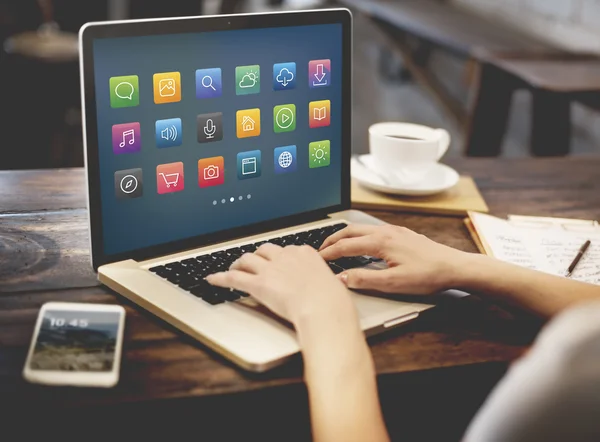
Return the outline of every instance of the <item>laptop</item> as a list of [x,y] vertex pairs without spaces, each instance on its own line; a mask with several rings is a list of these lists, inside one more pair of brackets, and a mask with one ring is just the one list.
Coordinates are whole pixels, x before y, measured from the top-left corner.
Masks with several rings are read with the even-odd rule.
[[[263,309],[245,293],[213,287],[204,278],[211,273],[226,270],[232,262],[268,241],[282,246],[307,244],[317,249],[329,235],[352,223],[385,224],[380,220],[350,208],[352,17],[347,9],[88,23],[80,30],[81,74],[92,263],[100,282],[188,334],[245,369],[260,372],[277,366],[300,351],[291,326]],[[353,293],[363,330],[369,335],[382,332],[414,319],[431,305],[398,301]],[[350,257],[329,264],[333,274],[357,267],[385,268],[385,263],[370,257]]]

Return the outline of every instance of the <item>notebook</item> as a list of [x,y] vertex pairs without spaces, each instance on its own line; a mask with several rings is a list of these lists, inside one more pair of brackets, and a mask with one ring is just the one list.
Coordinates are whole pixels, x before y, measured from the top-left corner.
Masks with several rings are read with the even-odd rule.
[[507,262],[556,275],[565,276],[568,268],[582,246],[587,240],[591,240],[591,245],[571,276],[572,279],[600,285],[600,226],[597,221],[509,215],[508,219],[502,219],[483,213],[469,212],[465,223],[481,252]]
[[464,217],[470,211],[487,212],[488,208],[473,179],[468,176],[461,176],[459,181],[454,188],[436,195],[424,197],[401,197],[380,193],[361,186],[356,180],[352,180],[351,195],[353,208],[358,209],[371,210],[375,209],[407,212],[428,213],[433,214]]

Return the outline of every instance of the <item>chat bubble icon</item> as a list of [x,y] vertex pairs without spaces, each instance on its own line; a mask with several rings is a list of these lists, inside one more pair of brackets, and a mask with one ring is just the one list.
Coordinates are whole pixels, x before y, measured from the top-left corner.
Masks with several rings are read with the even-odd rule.
[[133,95],[135,91],[135,89],[131,83],[127,82],[122,82],[117,85],[115,89],[115,93],[119,98],[131,100]]
[[110,77],[110,95],[111,107],[115,108],[130,107],[139,105],[139,89],[138,76],[133,76]]

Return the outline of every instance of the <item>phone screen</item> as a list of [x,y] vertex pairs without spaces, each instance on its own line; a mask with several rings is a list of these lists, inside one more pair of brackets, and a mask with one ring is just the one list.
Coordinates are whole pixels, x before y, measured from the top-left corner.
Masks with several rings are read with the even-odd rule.
[[61,310],[55,310],[47,309],[44,314],[30,363],[30,369],[37,370],[71,371],[88,372],[109,372],[113,369],[120,319],[120,313],[116,312]]

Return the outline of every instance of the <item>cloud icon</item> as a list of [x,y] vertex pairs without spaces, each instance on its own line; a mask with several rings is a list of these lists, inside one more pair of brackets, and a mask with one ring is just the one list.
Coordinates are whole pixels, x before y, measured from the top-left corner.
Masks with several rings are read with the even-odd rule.
[[286,86],[293,81],[294,77],[294,75],[290,70],[286,68],[282,68],[278,75],[276,79],[277,82],[282,84],[284,87]]
[[241,88],[251,88],[255,86],[257,82],[257,77],[255,73],[246,73],[242,78],[239,84],[240,89]]

